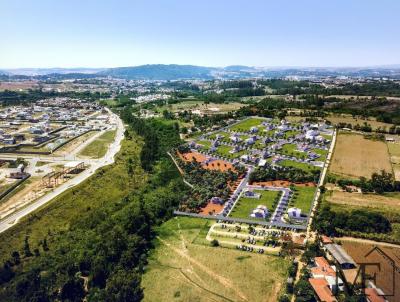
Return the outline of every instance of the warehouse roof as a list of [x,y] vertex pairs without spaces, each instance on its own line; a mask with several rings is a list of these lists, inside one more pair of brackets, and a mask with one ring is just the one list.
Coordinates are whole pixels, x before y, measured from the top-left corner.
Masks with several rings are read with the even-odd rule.
[[337,244],[327,244],[325,246],[328,251],[338,262],[338,263],[342,265],[348,263],[346,264],[350,264],[356,266],[356,264],[352,257],[348,255],[348,254],[343,248],[343,247]]

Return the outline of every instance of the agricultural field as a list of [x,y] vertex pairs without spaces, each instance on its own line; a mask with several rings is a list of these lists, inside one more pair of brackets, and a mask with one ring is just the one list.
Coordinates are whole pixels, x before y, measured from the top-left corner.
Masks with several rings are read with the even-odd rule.
[[260,220],[260,218],[253,218],[249,216],[255,208],[259,205],[263,205],[267,206],[270,214],[276,209],[273,205],[274,201],[279,195],[280,191],[256,190],[253,191],[261,195],[260,199],[254,198],[249,198],[242,196],[237,202],[235,206],[229,216],[234,218],[251,219]]
[[108,131],[103,134],[92,142],[82,150],[78,155],[95,158],[99,158],[103,157],[106,153],[110,144],[113,142],[115,136],[116,130],[111,130],[113,131]]
[[390,159],[392,164],[393,170],[396,180],[400,180],[400,143],[399,141],[395,141],[397,142],[391,143],[393,142],[387,143],[390,156]]
[[372,173],[384,170],[388,172],[392,172],[392,168],[387,147],[385,142],[372,140],[364,138],[362,135],[357,134],[341,133],[337,137],[336,144],[329,171],[332,173],[344,176],[355,177],[360,177],[362,176],[370,178]]
[[275,256],[263,255],[235,250],[229,248],[213,247],[204,239],[210,226],[211,221],[193,218],[177,217],[166,222],[157,230],[158,236],[155,240],[156,249],[149,255],[149,263],[143,276],[142,285],[144,289],[144,301],[154,302],[183,301],[264,301],[276,302],[285,283],[289,260]]

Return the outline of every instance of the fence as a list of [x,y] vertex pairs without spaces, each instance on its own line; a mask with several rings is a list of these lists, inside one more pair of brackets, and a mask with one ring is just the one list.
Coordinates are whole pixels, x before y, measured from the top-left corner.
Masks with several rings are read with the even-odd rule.
[[10,193],[20,185],[24,182],[32,175],[28,174],[25,174],[27,175],[23,178],[19,180],[15,183],[9,188],[5,191],[0,194],[0,200],[4,198],[4,197]]

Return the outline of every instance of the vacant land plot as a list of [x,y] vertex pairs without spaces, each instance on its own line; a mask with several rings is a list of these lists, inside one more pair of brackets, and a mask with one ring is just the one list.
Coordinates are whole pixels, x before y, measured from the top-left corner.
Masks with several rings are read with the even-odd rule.
[[331,203],[341,205],[345,205],[358,206],[368,208],[378,209],[382,211],[392,211],[400,213],[400,193],[388,193],[383,195],[375,194],[369,194],[353,193],[338,191],[329,191],[326,196],[326,200]]
[[142,284],[144,288],[144,301],[158,302],[181,301],[255,301],[276,301],[287,276],[288,260],[279,257],[255,254],[224,248],[208,246],[208,242],[204,244],[194,244],[193,241],[200,242],[197,237],[206,235],[211,222],[205,220],[179,217],[170,220],[162,225],[158,231],[159,236],[156,240],[156,248],[150,255],[147,270],[143,277]]
[[296,186],[295,189],[293,206],[298,208],[302,210],[302,213],[307,214],[310,210],[314,196],[315,192],[315,187],[311,187],[301,186],[303,187]]
[[388,143],[388,149],[390,154],[390,158],[395,176],[396,180],[400,180],[400,143],[398,142],[394,143]]
[[247,219],[253,219],[260,220],[260,218],[253,218],[249,216],[255,208],[259,205],[267,206],[270,214],[275,210],[273,203],[275,199],[279,194],[279,191],[255,190],[254,192],[261,195],[260,199],[255,198],[251,198],[241,197],[240,199],[236,204],[229,216],[231,217]]
[[297,146],[294,144],[286,144],[282,146],[282,150],[281,150],[283,154],[288,154],[286,155],[294,156],[298,158],[306,158],[306,153],[297,150]]
[[98,138],[96,139],[82,150],[79,154],[80,155],[90,157],[100,158],[104,156],[107,152],[109,145],[113,142],[115,135],[116,131],[114,130],[112,131],[108,131],[103,134]]
[[332,124],[336,125],[340,123],[343,123],[350,124],[353,126],[358,125],[356,124],[362,125],[365,123],[370,124],[373,130],[377,129],[378,128],[384,128],[389,129],[392,125],[392,124],[381,122],[376,121],[374,118],[363,119],[355,118],[350,115],[343,114],[341,115],[331,115],[325,118],[328,120],[332,122]]
[[199,110],[209,114],[216,113],[224,113],[232,111],[237,110],[245,105],[237,102],[233,102],[220,104],[212,103],[206,104],[202,101],[196,100],[188,100],[176,104],[172,104],[163,106],[157,108],[157,111],[161,113],[164,110],[169,110],[175,112],[186,110]]
[[265,120],[258,118],[251,118],[242,121],[236,124],[229,128],[233,131],[245,132],[250,130],[251,127],[256,126],[260,126],[260,124]]
[[354,134],[348,134],[340,133],[338,136],[330,168],[330,172],[351,177],[371,177],[372,173],[382,170],[386,170],[388,172],[392,172],[392,169],[386,144],[384,142],[365,139],[362,135]]
[[318,170],[321,168],[313,166],[306,163],[293,161],[291,160],[283,160],[278,163],[281,166],[292,167],[304,170],[305,171]]
[[74,150],[79,146],[89,139],[97,133],[96,131],[91,131],[78,137],[72,140],[61,147],[54,152],[53,151],[54,156],[61,156],[70,154]]

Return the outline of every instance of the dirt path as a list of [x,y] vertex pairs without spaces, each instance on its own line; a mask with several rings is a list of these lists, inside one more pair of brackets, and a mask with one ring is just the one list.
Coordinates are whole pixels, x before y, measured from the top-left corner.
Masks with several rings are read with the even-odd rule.
[[159,237],[157,237],[160,241],[172,250],[177,254],[186,259],[206,273],[225,287],[230,289],[239,297],[241,301],[248,301],[247,297],[239,290],[233,285],[231,281],[220,275],[211,270],[195,259],[183,251],[176,248],[164,240]]

